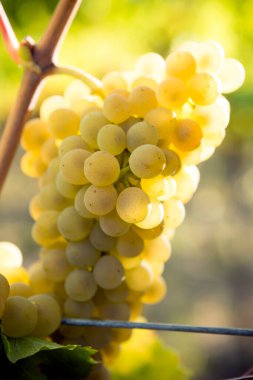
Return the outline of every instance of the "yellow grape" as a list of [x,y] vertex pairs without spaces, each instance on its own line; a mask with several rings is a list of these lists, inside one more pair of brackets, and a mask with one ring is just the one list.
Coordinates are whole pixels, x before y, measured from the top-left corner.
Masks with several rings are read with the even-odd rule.
[[10,296],[15,296],[30,297],[33,293],[32,288],[30,284],[28,284],[21,282],[15,282],[10,285]]
[[58,95],[54,95],[46,98],[42,103],[39,111],[40,117],[43,121],[47,121],[51,113],[55,110],[59,108],[63,108],[68,107],[68,104],[66,99],[63,98],[65,97]]
[[96,282],[101,288],[106,289],[113,289],[118,287],[122,283],[124,275],[124,270],[122,265],[119,260],[115,257],[108,255],[106,255],[99,258],[94,267],[93,271],[93,275]]
[[43,268],[41,261],[35,261],[35,262],[31,264],[28,268],[29,277],[30,285],[34,294],[47,293],[48,293],[52,292],[53,288],[53,281],[49,280]]
[[97,136],[100,129],[105,125],[109,124],[109,123],[108,119],[104,116],[102,112],[98,111],[96,112],[91,112],[86,115],[81,119],[80,128],[80,133],[82,138],[85,142],[87,144],[91,147],[97,149],[98,149],[97,140]]
[[59,155],[60,157],[71,150],[76,149],[82,149],[90,151],[93,151],[93,149],[85,142],[81,136],[77,135],[67,136],[64,140],[63,139],[59,146]]
[[92,220],[90,219],[84,218],[79,215],[73,206],[71,206],[66,208],[60,213],[57,221],[57,225],[60,232],[65,239],[72,241],[78,241],[83,239],[87,237],[91,229],[92,225]]
[[90,300],[95,294],[97,290],[97,285],[95,280],[93,274],[88,271],[84,269],[76,269],[69,273],[65,281],[65,290],[69,297],[75,301],[82,302]]
[[74,206],[79,215],[85,218],[91,219],[97,217],[87,209],[84,202],[84,196],[86,192],[89,187],[88,183],[87,185],[83,186],[77,193],[74,200]]
[[131,171],[139,178],[152,178],[160,174],[163,170],[165,166],[166,161],[165,156],[162,150],[158,147],[154,145],[149,144],[145,144],[138,147],[132,152],[129,158],[129,163]]
[[106,96],[108,95],[115,90],[119,89],[126,90],[127,90],[127,83],[124,77],[121,73],[116,71],[112,71],[104,75],[102,79],[102,88],[103,92]]
[[130,105],[131,113],[135,116],[140,117],[144,117],[146,113],[157,106],[156,94],[155,93],[152,89],[146,86],[138,86],[133,89],[129,95],[128,100]]
[[46,169],[46,164],[42,161],[41,157],[36,154],[32,152],[27,152],[21,157],[20,166],[22,171],[25,175],[29,177],[36,178],[40,177],[44,173]]
[[158,138],[158,133],[156,128],[150,124],[144,121],[140,121],[131,126],[127,132],[127,149],[131,152],[138,147],[144,144],[151,144],[156,145],[158,142],[159,136]]
[[103,113],[106,118],[111,122],[117,124],[121,123],[129,118],[129,117],[131,113],[130,105],[128,99],[123,95],[115,93],[111,93],[105,98],[103,108]]
[[79,129],[80,119],[78,115],[70,109],[66,108],[60,108],[53,111],[48,118],[47,123],[48,123],[48,127],[52,134],[56,139],[60,139],[62,140],[66,137],[70,135],[76,135]]
[[48,210],[44,212],[38,217],[38,218],[32,228],[32,236],[35,242],[40,245],[45,246],[47,246],[59,239],[60,235],[57,224],[57,220],[60,212]]
[[149,197],[154,198],[160,201],[162,201],[166,200],[170,198],[175,195],[176,189],[176,181],[171,177],[166,177],[162,175],[158,175],[158,176],[148,179],[142,178],[140,184],[141,182],[141,187],[144,191]]
[[188,86],[189,96],[192,100],[192,101],[198,105],[209,105],[213,103],[221,92],[220,85],[218,79],[209,73],[198,73],[193,76],[189,82]]
[[56,184],[52,182],[42,187],[39,194],[39,199],[41,207],[46,210],[53,210],[60,211],[66,207],[70,205],[70,203],[71,203],[69,199],[64,197],[57,189]]
[[158,201],[154,200],[153,199],[150,203],[149,208],[149,212],[145,219],[135,224],[137,226],[143,229],[151,229],[155,228],[160,225],[163,220],[164,215],[164,211],[162,203]]
[[182,119],[176,121],[171,137],[171,140],[174,145],[179,149],[183,151],[189,151],[193,150],[199,146],[203,135],[202,131],[198,123],[193,120],[189,119]]
[[164,222],[166,227],[172,228],[176,228],[180,225],[181,225],[185,217],[185,207],[181,200],[171,199],[165,202],[164,203]]
[[166,67],[165,62],[162,56],[156,53],[152,52],[143,55],[138,58],[137,61],[135,65],[135,70],[138,75],[138,76],[143,75],[152,78],[157,81],[161,81],[165,77],[166,71]]
[[22,265],[23,261],[23,256],[21,251],[18,246],[10,242],[5,241],[1,241],[0,244],[0,266],[15,267],[19,267]]
[[77,193],[80,188],[80,186],[71,184],[65,180],[61,172],[58,172],[55,182],[56,188],[60,194],[66,198],[70,199],[74,199]]
[[116,209],[119,215],[122,220],[128,223],[136,223],[144,219],[147,215],[149,211],[149,204],[150,200],[146,193],[141,189],[137,187],[129,187],[120,192],[118,197],[116,205]]
[[38,183],[40,188],[49,183],[54,182],[59,170],[59,159],[60,158],[56,157],[52,159],[52,160],[49,164],[44,174],[39,178]]
[[[159,236],[159,237],[146,241],[145,242],[144,255],[145,259],[149,261],[150,262],[165,262],[170,258],[171,254],[171,245],[168,239],[163,235]],[[171,207],[171,211],[173,211],[172,209]]]
[[47,277],[54,282],[60,282],[64,281],[69,272],[72,270],[72,267],[67,260],[65,252],[65,249],[46,249],[48,250],[43,250],[40,255],[40,259],[42,263],[42,266],[44,270]]
[[194,58],[189,52],[183,51],[176,51],[169,54],[169,55],[166,59],[166,67],[167,75],[170,77],[176,77],[182,79],[183,81],[187,81],[195,74],[196,70],[196,62]]
[[40,216],[43,211],[45,211],[45,210],[41,205],[40,195],[39,193],[32,197],[29,203],[29,213],[31,217],[35,220]]
[[188,90],[186,85],[184,81],[176,77],[169,77],[166,79],[158,85],[157,92],[157,99],[161,106],[166,107],[170,109],[175,109],[179,108],[187,101],[188,97]]
[[82,81],[78,79],[75,79],[68,84],[64,91],[64,98],[70,102],[70,103],[86,95],[89,95],[91,91],[89,87]]
[[185,203],[189,201],[197,189],[199,183],[200,177],[199,169],[194,165],[184,165],[181,169],[174,177],[177,183],[177,187],[175,197],[181,200]]
[[126,281],[127,284],[130,289],[138,292],[145,291],[152,283],[154,276],[152,270],[150,266],[147,262],[143,261],[138,266],[131,269],[129,269],[125,271]]
[[176,152],[170,149],[164,148],[163,151],[166,161],[165,166],[162,172],[162,175],[165,176],[174,176],[179,170],[181,166],[180,158]]
[[97,187],[93,185],[91,185],[86,191],[84,195],[84,203],[86,207],[89,211],[95,215],[104,215],[108,213],[114,209],[116,204],[118,194],[114,186],[111,185],[102,187]]
[[113,237],[117,237],[125,234],[128,230],[130,228],[130,224],[123,220],[121,218],[115,209],[109,213],[105,215],[99,217],[99,222],[100,226],[104,233],[108,235]]
[[25,123],[21,138],[21,145],[23,149],[28,151],[39,152],[43,143],[50,137],[50,134],[47,128],[47,127],[46,123],[39,118],[33,118]]
[[38,313],[36,308],[32,302],[27,298],[20,296],[12,296],[7,299],[5,306],[4,312],[2,318],[2,325],[3,333],[9,337],[18,338],[30,335],[33,331],[36,325],[38,318]]
[[83,149],[77,148],[72,150],[71,150],[62,156],[60,162],[60,171],[64,179],[68,182],[74,185],[81,185],[85,184],[89,182],[85,175],[83,170],[85,162],[89,156],[93,153]]
[[245,70],[243,66],[240,62],[235,59],[231,58],[226,58],[224,61],[222,66],[218,74],[222,84],[222,92],[225,93],[229,93],[234,91],[238,89],[243,83],[245,79]]
[[159,139],[162,139],[167,138],[171,131],[173,123],[174,113],[170,110],[166,108],[162,107],[156,107],[147,112],[144,118],[145,121],[151,125],[155,127],[158,133]]
[[132,81],[131,85],[131,89],[133,89],[137,87],[143,86],[148,87],[154,91],[156,91],[157,86],[157,82],[152,78],[147,76],[142,75],[144,76],[138,76]]
[[123,152],[126,147],[126,135],[123,129],[120,127],[114,124],[107,124],[101,128],[97,136],[97,143],[100,150],[109,152],[113,155],[117,155]]
[[165,280],[162,278],[164,277],[158,276],[160,277],[156,277],[151,285],[147,290],[141,300],[144,304],[155,304],[159,302],[165,297],[167,290],[167,286]]
[[55,332],[60,325],[61,321],[61,312],[60,307],[56,300],[52,296],[44,294],[39,294],[31,296],[28,300],[36,307],[38,317],[36,325],[31,334],[37,336],[45,337]]
[[159,236],[163,233],[163,223],[160,223],[157,227],[145,229],[138,227],[140,226],[134,225],[132,226],[133,230],[142,238],[148,240],[153,239]]
[[104,292],[105,295],[108,300],[112,302],[121,302],[125,301],[128,296],[129,292],[129,290],[125,282],[121,282],[121,284],[117,287],[113,289],[105,289]]
[[58,147],[57,147],[55,138],[48,138],[43,144],[41,148],[40,155],[42,160],[44,164],[49,165],[49,164],[52,160],[54,158],[58,156]]
[[120,173],[120,167],[117,159],[111,154],[107,152],[103,151],[97,151],[85,160],[84,167],[84,172],[85,178],[87,178],[89,182],[96,186],[106,186],[110,185],[115,182],[118,178]]

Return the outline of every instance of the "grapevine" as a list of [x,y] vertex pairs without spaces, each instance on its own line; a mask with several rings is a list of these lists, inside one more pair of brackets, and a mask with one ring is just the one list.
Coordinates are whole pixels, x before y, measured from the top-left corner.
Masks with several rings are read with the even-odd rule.
[[[244,69],[240,62],[227,56],[219,43],[213,41],[185,42],[164,58],[155,52],[142,55],[128,72],[112,71],[100,78],[95,78],[79,69],[57,66],[54,62],[53,56],[66,28],[66,23],[80,2],[63,2],[55,15],[58,33],[49,45],[48,38],[56,24],[52,22],[38,46],[26,40],[20,48],[25,54],[26,69],[19,96],[24,102],[14,109],[5,130],[0,151],[0,177],[3,182],[16,147],[20,142],[24,152],[20,164],[24,174],[37,180],[39,190],[30,201],[29,212],[34,221],[31,233],[33,239],[39,247],[38,259],[26,269],[22,264],[22,255],[19,249],[9,242],[1,242],[0,281],[0,314],[3,334],[14,339],[30,336],[46,338],[62,344],[78,344],[97,348],[106,367],[117,357],[123,343],[131,339],[132,330],[103,328],[61,325],[62,318],[71,318],[132,321],[146,319],[142,314],[143,305],[159,303],[166,295],[166,281],[163,277],[164,268],[171,255],[171,241],[185,217],[185,205],[190,201],[198,187],[200,176],[198,165],[211,157],[224,139],[230,116],[230,105],[225,95],[238,89],[244,81]],[[77,77],[66,87],[63,95],[54,95],[45,99],[40,106],[38,115],[24,119],[35,92],[44,76],[63,72]],[[15,135],[11,154],[6,155],[6,142]],[[108,375],[106,369],[99,367],[101,379]],[[27,86],[31,88],[30,97],[22,92]],[[20,124],[24,124],[22,134]],[[68,11],[63,18],[64,9]]]

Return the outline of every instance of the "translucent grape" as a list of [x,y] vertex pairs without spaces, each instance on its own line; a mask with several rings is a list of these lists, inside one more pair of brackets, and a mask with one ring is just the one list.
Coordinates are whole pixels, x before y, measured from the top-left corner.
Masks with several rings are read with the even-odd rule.
[[107,152],[103,151],[98,151],[93,153],[89,158],[85,160],[84,167],[84,175],[93,185],[98,186],[107,186],[113,184],[117,180],[120,173],[120,169],[119,164],[116,158],[111,154]]
[[92,220],[90,219],[84,218],[79,215],[73,206],[71,206],[64,209],[60,214],[57,221],[57,225],[60,232],[65,239],[72,241],[78,241],[83,239],[87,237],[91,229],[92,225]]
[[39,152],[43,143],[50,137],[50,134],[47,128],[47,127],[46,123],[39,118],[33,118],[25,123],[22,134],[21,139],[21,145],[23,149],[28,151]]
[[224,50],[221,45],[214,41],[206,41],[198,44],[198,48],[196,50],[195,54],[197,63],[197,67],[199,72],[203,71],[207,71],[216,72],[220,69],[223,63],[224,59]]
[[145,76],[137,76],[136,79],[133,80],[131,84],[131,89],[133,89],[137,87],[143,86],[148,87],[154,91],[156,91],[157,86],[157,82],[153,79],[151,77]]
[[136,63],[135,66],[135,71],[137,72],[138,76],[140,75],[144,75],[148,77],[150,77],[158,81],[162,80],[165,76],[166,72],[166,67],[165,62],[162,56],[156,53],[152,52],[143,55],[138,58]]
[[91,243],[97,250],[102,251],[109,251],[113,249],[116,243],[116,238],[111,236],[110,236],[103,231],[100,226],[99,223],[95,223],[90,233],[89,238],[89,239]]
[[120,192],[117,200],[116,207],[117,211],[119,215],[122,220],[128,223],[136,223],[144,219],[147,215],[149,211],[149,204],[150,200],[146,193],[141,189],[137,187],[129,187]]
[[40,196],[39,192],[38,194],[34,195],[31,199],[29,203],[29,213],[31,217],[35,220],[40,216],[43,211],[45,211],[45,210],[41,205]]
[[179,157],[177,153],[170,149],[165,148],[163,151],[164,154],[166,159],[166,163],[164,168],[162,172],[162,175],[167,176],[174,176],[179,170],[181,166],[180,158]]
[[141,187],[144,191],[149,197],[154,198],[161,201],[166,200],[170,198],[175,194],[176,190],[176,182],[173,178],[169,177],[166,177],[162,175],[161,175],[148,179],[142,178],[141,181]]
[[46,210],[55,210],[60,211],[71,204],[69,199],[64,197],[57,189],[56,184],[52,182],[48,184],[44,186],[43,186],[39,194],[41,207]]
[[138,234],[136,234],[131,228],[127,233],[122,236],[118,237],[116,248],[119,254],[123,256],[129,257],[133,257],[139,255],[142,251],[144,247],[144,244],[143,239],[140,238]]
[[71,102],[72,102],[86,95],[89,95],[91,91],[89,87],[82,81],[78,79],[71,81],[65,89],[64,92],[64,98]]
[[58,153],[58,147],[57,147],[55,138],[52,137],[52,138],[47,139],[43,144],[41,148],[40,155],[43,162],[44,163],[47,165],[51,162],[53,158],[57,157]]
[[149,208],[149,212],[145,219],[135,224],[139,227],[143,229],[152,229],[160,225],[163,220],[164,212],[163,206],[162,203],[154,200],[153,199],[150,203]]
[[87,209],[92,213],[96,215],[104,215],[108,213],[114,209],[116,204],[118,194],[114,186],[111,185],[102,187],[97,187],[93,185],[91,185],[86,191],[84,195],[84,203]]
[[20,164],[21,169],[24,174],[29,177],[36,178],[40,177],[45,171],[46,170],[46,166],[44,162],[42,161],[41,157],[36,154],[31,152],[27,152],[21,157]]
[[226,58],[218,74],[222,84],[222,92],[225,93],[229,93],[234,91],[238,89],[243,83],[245,79],[245,70],[243,66],[240,62],[235,59],[231,58]]
[[169,55],[166,59],[166,68],[168,76],[172,77],[176,77],[182,79],[183,81],[187,81],[195,74],[196,68],[196,62],[194,58],[189,52],[183,51],[176,51],[169,54]]
[[[144,239],[148,240],[153,239],[159,236],[163,233],[163,223],[160,223],[157,227],[145,229],[141,228],[140,227],[136,225],[132,226],[132,227],[137,234]],[[144,221],[143,221],[139,223],[146,222],[144,218]],[[164,216],[164,211],[163,214]]]
[[46,249],[48,250],[43,250],[43,252],[41,252],[40,257],[42,264],[44,270],[47,277],[54,282],[60,282],[64,281],[69,272],[72,270],[72,267],[67,260],[65,252],[65,249]]
[[186,85],[184,81],[178,78],[174,77],[169,77],[159,84],[157,89],[157,93],[156,93],[158,101],[159,102],[161,106],[170,108],[171,109],[175,109],[179,108],[187,101],[188,97],[188,91]]
[[45,337],[53,333],[60,326],[61,320],[61,312],[60,307],[55,299],[51,296],[44,294],[38,294],[30,297],[29,300],[36,308],[37,310],[38,317],[36,325],[31,334],[37,336]]
[[49,210],[51,211],[46,211],[41,214],[36,221],[32,228],[32,236],[35,242],[43,246],[45,245],[45,246],[49,245],[55,241],[59,239],[60,235],[57,224],[57,220],[59,215],[59,212]]
[[64,179],[68,182],[74,185],[82,185],[88,183],[88,180],[85,175],[83,170],[85,162],[87,159],[91,154],[92,153],[88,151],[83,149],[77,149],[79,148],[71,150],[62,156],[60,162],[60,171]]
[[155,92],[150,88],[146,86],[138,86],[133,89],[129,95],[128,99],[130,104],[131,114],[132,114],[138,117],[144,117],[146,113],[157,106],[157,102]]
[[188,86],[189,96],[192,100],[194,102],[199,105],[209,105],[214,102],[221,91],[220,86],[219,80],[209,73],[198,73],[193,76],[189,82]]
[[[1,241],[0,244],[0,266],[15,267],[19,267],[22,265],[23,261],[23,256],[21,251],[18,246],[10,242],[5,241]],[[3,280],[2,278],[3,283],[5,282],[4,278]]]
[[130,105],[128,99],[123,95],[115,93],[111,93],[105,98],[103,108],[103,113],[105,117],[113,123],[118,124],[128,119],[131,113]]
[[131,269],[126,270],[125,273],[126,278],[126,282],[129,288],[135,291],[140,291],[138,292],[144,291],[152,284],[153,278],[153,273],[150,266],[147,262],[143,261],[138,266]]
[[144,304],[155,304],[159,302],[165,297],[167,290],[167,286],[165,280],[164,281],[163,277],[160,276],[155,278],[152,284],[147,290],[141,300]]
[[100,150],[106,151],[112,154],[113,155],[117,155],[123,152],[126,147],[126,136],[124,130],[118,126],[114,124],[110,124],[103,126],[100,130],[97,136],[97,143]]
[[166,161],[165,156],[162,150],[158,147],[154,145],[149,144],[145,144],[136,148],[131,154],[129,160],[130,169],[137,177],[142,178],[151,178],[156,176],[160,174],[164,168]]
[[52,292],[53,288],[53,281],[49,280],[42,266],[42,265],[41,261],[36,261],[28,267],[29,279],[32,290],[34,294],[47,293],[48,293]]
[[58,172],[55,182],[56,188],[60,194],[66,198],[70,199],[74,199],[77,193],[80,188],[80,186],[76,185],[74,185],[66,181],[61,173],[62,172]]
[[172,228],[176,228],[180,225],[181,225],[185,217],[185,208],[181,200],[179,200],[172,199],[165,202],[164,203],[164,222],[166,226]]
[[81,302],[90,300],[95,294],[97,290],[97,285],[95,280],[93,274],[83,269],[75,269],[68,275],[65,281],[65,290],[69,297],[75,301]]
[[61,140],[70,135],[76,135],[79,129],[80,119],[78,115],[70,109],[66,108],[61,108],[53,111],[49,116],[47,121],[49,130],[50,130],[54,137]]
[[93,151],[91,147],[83,140],[81,136],[77,135],[71,135],[73,136],[69,136],[64,139],[59,146],[59,153],[60,157],[71,150],[76,149],[82,149],[90,151]]
[[151,125],[155,127],[158,133],[159,139],[163,139],[169,137],[167,136],[171,133],[172,125],[173,125],[172,121],[174,117],[174,113],[170,110],[166,108],[160,107],[156,107],[147,112],[144,118],[145,121]]
[[99,286],[104,289],[113,289],[118,287],[121,283],[123,281],[124,271],[123,267],[119,260],[113,256],[105,255],[100,258],[96,263],[93,270],[94,279]]
[[129,290],[125,282],[122,282],[119,286],[113,289],[105,289],[104,292],[105,295],[108,300],[112,302],[121,302],[125,301],[129,293]]
[[49,164],[45,172],[42,177],[39,178],[39,186],[42,187],[47,184],[53,182],[54,182],[59,170],[59,158],[57,157],[55,157]]
[[91,112],[84,116],[81,120],[80,127],[80,131],[82,139],[90,146],[94,148],[98,149],[97,140],[97,136],[100,129],[105,125],[109,124],[109,123],[108,119],[104,116],[102,112]]
[[202,138],[203,136],[202,131],[199,125],[194,120],[188,119],[182,119],[176,121],[171,137],[171,140],[174,145],[179,149],[183,151],[189,151],[193,150],[199,146]]
[[127,134],[127,149],[131,152],[138,147],[144,144],[151,144],[156,145],[158,142],[158,138],[159,140],[157,129],[153,126],[144,121],[143,121],[135,123],[128,131]]
[[[171,245],[168,239],[163,235],[160,236],[151,240],[145,241],[144,258],[150,262],[165,262],[170,258],[171,254]],[[169,203],[172,205],[173,203],[174,202]],[[173,211],[172,209],[171,207],[171,211]]]
[[84,196],[86,192],[89,187],[89,185],[86,185],[82,187],[77,193],[74,200],[74,206],[79,215],[85,218],[91,219],[96,217],[94,214],[89,211],[85,205],[84,200]]
[[10,296],[15,296],[30,297],[33,293],[32,288],[30,284],[26,284],[22,282],[15,282],[10,285]]
[[40,117],[43,121],[47,121],[51,113],[55,110],[59,108],[63,108],[68,107],[68,105],[66,99],[63,98],[65,97],[58,95],[48,96],[45,100],[44,99],[40,107],[39,114],[40,112]]
[[184,165],[181,169],[174,177],[177,183],[177,188],[175,197],[182,200],[185,203],[189,201],[197,189],[199,183],[200,177],[199,169],[194,165],[187,165],[189,166]]
[[66,250],[66,257],[69,263],[74,266],[79,267],[93,266],[99,258],[101,254],[100,250],[98,250],[92,245],[88,239],[78,242],[72,242],[68,243]]
[[112,92],[117,89],[120,89],[127,90],[127,83],[123,76],[120,72],[114,71],[113,71],[104,75],[104,76],[102,79],[102,85],[103,93],[106,95],[110,94]]
[[24,297],[18,296],[12,296],[7,299],[5,306],[4,313],[2,317],[2,325],[3,333],[10,337],[17,338],[26,336],[32,333],[36,325],[38,317],[37,309],[30,300]]

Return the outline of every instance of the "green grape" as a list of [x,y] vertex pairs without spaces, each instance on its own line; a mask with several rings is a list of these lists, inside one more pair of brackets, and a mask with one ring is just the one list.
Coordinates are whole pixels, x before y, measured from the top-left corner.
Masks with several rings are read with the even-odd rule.
[[113,155],[118,155],[123,152],[126,147],[126,135],[123,129],[120,127],[114,124],[108,124],[104,126],[103,126],[98,133],[97,138],[97,143],[100,150],[109,152]]
[[197,188],[199,183],[200,177],[199,169],[194,165],[187,165],[189,166],[184,165],[181,169],[174,177],[177,183],[177,187],[175,196],[176,198],[181,200],[185,203],[186,203],[191,199]]
[[151,178],[156,176],[160,174],[164,168],[166,161],[165,156],[162,150],[158,147],[154,145],[149,144],[145,144],[136,148],[131,154],[129,160],[130,169],[137,177],[142,178]]
[[91,219],[96,218],[96,215],[95,215],[89,211],[85,205],[84,200],[84,196],[86,192],[89,187],[89,185],[86,185],[82,187],[77,193],[74,200],[74,206],[79,215],[85,218]]
[[100,129],[105,125],[109,124],[109,123],[108,119],[104,116],[102,112],[91,112],[84,116],[81,121],[80,126],[80,133],[82,138],[85,142],[86,143],[93,148],[98,149],[97,140],[97,136]]
[[81,185],[86,184],[89,182],[84,173],[83,169],[86,161],[92,153],[88,151],[83,149],[78,148],[69,151],[61,157],[60,162],[60,171],[64,179],[68,182],[74,185]]
[[168,239],[163,235],[162,235],[157,238],[155,238],[151,240],[145,241],[145,245],[144,254],[145,259],[149,261],[150,262],[165,262],[170,258],[171,254],[171,245]]
[[30,297],[29,299],[33,305],[37,308],[38,317],[36,325],[31,334],[31,335],[45,337],[51,334],[57,330],[61,323],[61,312],[60,307],[56,300],[52,296],[45,294],[38,294]]
[[146,291],[144,295],[141,299],[141,301],[145,304],[155,304],[159,302],[165,297],[167,290],[167,288],[165,280],[160,276],[155,278],[152,284]]
[[188,98],[188,90],[186,85],[184,81],[176,77],[169,77],[163,81],[158,85],[157,92],[157,99],[161,106],[166,107],[170,109],[176,109],[180,108],[187,100]]
[[118,89],[127,90],[127,83],[123,76],[120,72],[114,71],[113,71],[104,75],[102,79],[102,88],[103,92],[106,96]]
[[209,105],[213,103],[221,92],[219,80],[215,76],[208,73],[198,73],[193,76],[189,82],[188,86],[189,96],[193,102],[199,105]]
[[119,254],[123,256],[130,257],[134,257],[140,254],[144,248],[144,244],[143,239],[140,238],[137,233],[135,233],[131,228],[127,233],[122,236],[118,237],[116,248]]
[[196,70],[196,62],[194,58],[189,52],[185,51],[179,51],[181,50],[173,52],[166,58],[166,67],[167,75],[170,77],[175,77],[179,78],[184,81],[187,81],[195,74]]
[[141,181],[141,187],[143,190],[149,197],[154,198],[161,201],[166,200],[170,198],[175,195],[176,189],[176,182],[173,178],[169,177],[165,177],[162,175],[158,175],[158,176],[148,179],[142,178]]
[[5,303],[10,293],[10,287],[9,283],[7,279],[4,275],[0,273],[0,320],[2,316],[4,311],[5,305]]
[[29,203],[29,213],[33,220],[37,220],[38,218],[45,209],[41,206],[40,194],[39,193],[32,197]]
[[73,206],[64,209],[60,214],[57,221],[58,229],[65,239],[72,241],[78,241],[83,239],[87,237],[91,229],[92,225],[92,221],[93,220],[81,217],[77,212]]
[[114,186],[111,185],[102,187],[97,187],[93,185],[92,185],[85,191],[84,198],[84,203],[86,208],[92,213],[96,215],[104,215],[112,211],[115,207],[117,199],[118,194]]
[[59,147],[59,156],[61,157],[65,155],[68,152],[74,149],[82,149],[90,151],[93,151],[93,149],[83,140],[81,136],[77,135],[67,136],[60,144]]
[[115,93],[111,93],[105,98],[103,108],[103,113],[106,118],[111,122],[117,124],[121,123],[128,119],[130,117],[131,113],[130,105],[127,97],[121,94]]
[[165,156],[166,162],[165,166],[162,172],[162,175],[167,176],[174,176],[179,170],[181,166],[180,158],[177,153],[172,150],[166,148],[162,150]]
[[45,246],[47,246],[54,242],[60,238],[60,233],[58,229],[57,223],[58,215],[59,217],[59,212],[55,211],[48,211],[50,210],[43,212],[38,218],[32,228],[32,236],[35,242],[40,245]]
[[55,138],[52,137],[52,138],[47,139],[43,144],[41,148],[40,155],[41,158],[44,164],[48,165],[52,160],[54,158],[58,156],[58,147],[57,147]]
[[63,98],[65,97],[58,95],[54,95],[46,98],[42,103],[39,111],[40,117],[43,121],[47,121],[51,113],[55,110],[59,108],[67,108],[68,106],[66,99]]
[[88,239],[85,239],[85,240],[77,242],[69,242],[66,248],[66,257],[69,263],[74,266],[79,267],[87,267],[92,266],[96,263],[99,258],[101,254],[101,252],[94,247],[93,246]]
[[155,127],[157,131],[159,139],[162,139],[167,138],[171,131],[173,124],[173,120],[175,116],[175,114],[170,110],[166,108],[162,107],[156,107],[147,112],[144,118],[145,121],[149,124]]
[[156,145],[158,142],[158,138],[159,140],[157,129],[153,126],[144,121],[140,121],[131,126],[127,133],[127,149],[131,152],[138,147],[144,144],[151,144]]
[[104,303],[99,309],[100,314],[103,319],[114,320],[120,320],[125,321],[129,320],[130,316],[130,308],[128,304],[123,302],[115,303],[109,302]]
[[10,296],[15,296],[30,297],[33,293],[32,288],[30,284],[28,284],[21,282],[15,282],[10,285]]
[[120,192],[117,200],[116,207],[117,211],[119,215],[122,220],[128,223],[136,223],[144,219],[147,215],[149,211],[149,206],[150,200],[146,193],[141,189],[137,187],[129,187]]
[[49,130],[50,130],[52,134],[56,139],[60,139],[62,140],[68,136],[77,134],[79,129],[80,119],[78,115],[70,109],[66,108],[60,108],[53,111],[48,118],[47,122]]
[[129,292],[129,290],[125,282],[123,281],[119,286],[113,289],[105,289],[104,292],[105,295],[108,300],[112,302],[121,302],[125,301],[128,296]]
[[185,217],[185,208],[183,204],[180,200],[171,199],[165,202],[164,203],[164,222],[166,226],[172,228],[176,228],[180,225],[181,225]]
[[112,256],[106,255],[100,258],[96,263],[93,270],[94,279],[99,286],[104,289],[113,289],[118,287],[122,283],[124,275],[124,270],[122,265],[118,259]]
[[108,235],[113,237],[117,237],[125,234],[129,229],[130,228],[130,224],[121,219],[121,218],[115,209],[109,213],[105,215],[99,217],[99,222],[100,226],[104,233]]
[[36,261],[28,267],[28,269],[30,285],[34,294],[49,293],[53,291],[53,287],[54,283],[47,277],[42,265],[41,261]]
[[37,178],[43,175],[43,174],[46,170],[46,166],[44,162],[42,160],[40,156],[39,157],[37,153],[30,152],[26,152],[21,158],[20,165],[22,171],[26,176],[34,178]]
[[93,275],[94,274],[84,269],[75,269],[68,275],[65,281],[65,289],[68,296],[75,301],[82,302],[90,300],[95,294],[97,290],[97,285]]
[[70,199],[74,199],[77,193],[80,188],[80,186],[75,185],[71,184],[65,180],[61,173],[62,172],[58,172],[55,182],[56,188],[61,195],[66,198]]
[[64,315],[71,318],[80,318],[87,319],[91,318],[94,307],[94,305],[91,301],[81,302],[75,301],[69,297],[68,297],[64,303]]
[[54,282],[60,282],[64,281],[69,272],[72,270],[72,267],[67,260],[65,252],[65,249],[45,249],[41,252],[40,257],[40,259],[42,263],[43,268],[47,277]]
[[59,170],[59,162],[60,162],[58,157],[56,157],[52,159],[52,160],[49,164],[45,172],[39,179],[39,184],[40,188],[48,184],[49,183],[54,182]]
[[18,296],[10,296],[6,301],[4,312],[2,318],[2,328],[4,334],[10,337],[17,338],[26,336],[32,333],[36,325],[38,318],[38,313],[36,308],[30,300],[24,297]]
[[162,223],[164,215],[164,211],[162,203],[155,200],[152,200],[149,205],[149,212],[145,219],[135,224],[137,226],[143,229],[149,229],[147,230],[153,229],[160,225]]
[[46,210],[51,210],[60,211],[71,204],[70,200],[66,198],[58,191],[56,185],[52,182],[42,187],[39,194],[41,207]]
[[133,89],[129,95],[128,99],[129,101],[131,112],[134,116],[140,117],[144,117],[148,111],[149,111],[157,106],[157,102],[155,92],[150,88],[146,86],[138,86]]
[[110,185],[115,182],[118,178],[120,173],[120,169],[118,161],[113,155],[107,152],[103,151],[97,151],[85,160],[84,167],[84,174],[87,179],[91,183],[96,186],[106,186]]
[[102,230],[99,224],[100,223],[95,223],[90,233],[89,238],[90,241],[93,246],[98,250],[107,252],[113,249],[116,243],[116,238],[108,235]]
[[224,61],[220,70],[218,73],[219,79],[221,80],[222,88],[222,93],[229,93],[234,91],[238,89],[243,83],[245,79],[245,70],[243,66],[240,62],[235,59],[231,58],[226,58]]
[[71,102],[71,109],[78,114],[81,119],[83,118],[90,113],[95,112],[101,112],[101,108],[103,102],[101,97],[97,95],[86,95],[81,98],[75,100]]
[[148,263],[143,260],[138,266],[127,270],[125,272],[127,286],[132,290],[137,291],[139,292],[144,291],[150,286],[151,286],[154,276],[151,267]]
[[22,134],[21,139],[21,146],[22,146],[24,150],[28,151],[37,152],[39,153],[42,145],[50,136],[46,123],[39,118],[33,118],[25,123]]

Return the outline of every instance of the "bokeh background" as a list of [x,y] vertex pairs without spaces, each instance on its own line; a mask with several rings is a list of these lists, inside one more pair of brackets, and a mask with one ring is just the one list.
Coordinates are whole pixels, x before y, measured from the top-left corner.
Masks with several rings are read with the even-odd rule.
[[[216,40],[224,46],[227,55],[239,59],[246,69],[246,79],[244,85],[234,94],[227,96],[232,106],[231,119],[226,138],[210,160],[200,165],[201,179],[197,192],[186,207],[187,215],[185,221],[178,229],[172,242],[173,252],[164,275],[168,285],[168,296],[158,305],[146,307],[144,312],[150,321],[156,321],[203,325],[232,326],[253,328],[253,106],[253,26],[252,22],[253,4],[252,0],[191,0],[85,0],[82,5],[62,47],[59,58],[62,63],[73,64],[100,77],[109,70],[126,69],[132,66],[137,56],[150,51],[158,52],[165,57],[180,41],[191,40],[202,41],[208,39]],[[245,338],[177,333],[161,333],[162,339],[179,352],[185,365],[192,370],[194,380],[220,380],[240,376],[253,366],[253,338]],[[19,161],[23,151],[19,148],[0,199],[0,240],[7,240],[21,246],[26,264],[36,259],[38,250],[30,235],[32,221],[28,213],[28,201],[37,190],[36,181],[25,177],[19,169]],[[44,31],[57,0],[3,0],[3,4],[19,39],[30,34],[37,42]],[[3,128],[9,111],[13,107],[22,72],[9,58],[1,39],[0,44],[0,132]],[[42,97],[52,93],[61,93],[63,86],[70,78],[55,77],[46,84]]]

